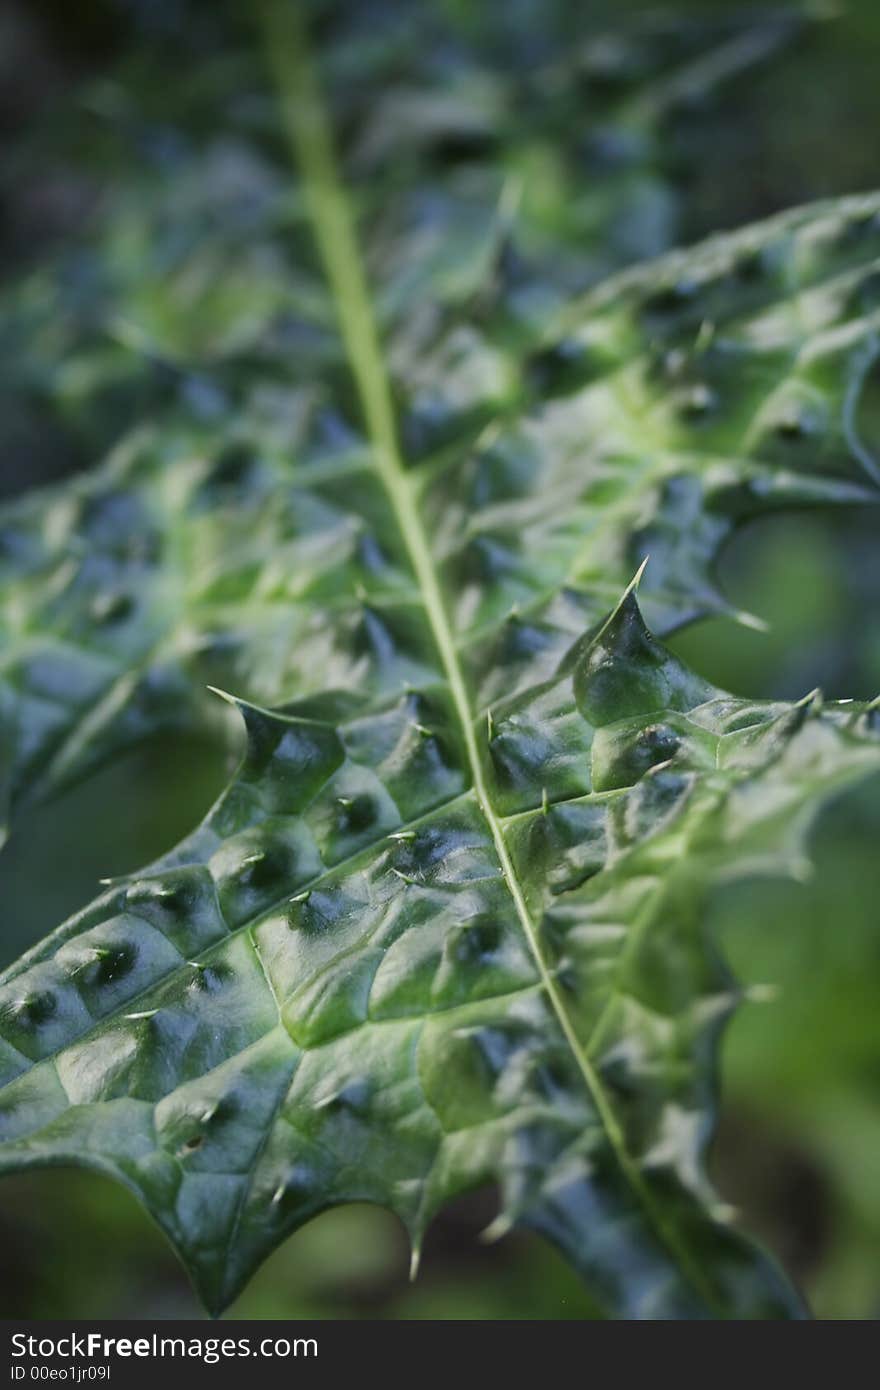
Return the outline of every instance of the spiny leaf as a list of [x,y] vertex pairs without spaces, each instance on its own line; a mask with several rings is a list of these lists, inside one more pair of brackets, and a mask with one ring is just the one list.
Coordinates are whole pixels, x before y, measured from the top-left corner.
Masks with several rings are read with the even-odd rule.
[[[372,481],[363,418],[313,245],[302,188],[290,178],[260,49],[220,24],[214,57],[160,115],[180,120],[179,149],[134,96],[168,88],[137,73],[88,95],[89,119],[102,114],[130,135],[110,165],[121,173],[91,247],[24,286],[25,349],[14,339],[7,362],[55,405],[94,420],[146,411],[150,419],[80,484],[0,509],[1,719],[12,745],[11,798],[46,793],[156,727],[203,724],[207,683],[271,704],[357,678],[374,659],[383,620],[403,647],[419,647],[405,616],[407,578]],[[800,24],[797,14],[711,26],[650,20],[620,33],[586,32],[566,11],[522,14],[505,27],[426,8],[398,7],[384,42],[372,42],[358,6],[332,8],[325,61],[379,302],[405,453],[423,460],[424,487],[464,641],[493,654],[473,679],[491,697],[510,644],[568,642],[613,602],[648,546],[653,550],[652,586],[664,586],[671,510],[703,530],[678,557],[669,613],[649,609],[660,630],[720,602],[704,570],[729,523],[703,513],[691,462],[669,456],[678,447],[701,447],[712,406],[708,387],[677,344],[676,326],[607,315],[599,352],[555,324],[574,292],[626,255],[627,225],[645,226],[644,196],[670,197],[662,133],[670,114],[771,50]],[[682,359],[675,389],[692,428],[664,428],[670,389],[661,372],[643,384],[644,351]],[[382,683],[425,672],[419,651],[370,675]],[[856,257],[866,276],[874,247],[869,236]],[[131,139],[154,155],[132,166]],[[723,409],[734,430],[749,406]],[[786,292],[770,271],[764,295]],[[593,370],[603,377],[591,393],[581,389]]]
[[[179,1250],[209,1307],[222,1308],[277,1241],[325,1206],[350,1199],[382,1202],[400,1215],[417,1249],[429,1220],[447,1199],[488,1178],[501,1184],[499,1229],[522,1223],[558,1241],[608,1309],[624,1317],[763,1316],[798,1311],[777,1275],[724,1225],[703,1166],[714,1098],[706,1063],[736,990],[699,925],[703,887],[721,876],[787,864],[823,796],[880,766],[877,712],[810,701],[794,707],[733,699],[695,679],[652,640],[630,595],[599,634],[578,646],[553,678],[498,709],[484,776],[493,811],[475,788],[446,692],[435,689],[333,710],[276,713],[243,704],[249,750],[238,776],[198,830],[165,859],[109,890],[6,974],[0,984],[0,1168],[75,1161],[115,1174],[143,1200]],[[503,865],[492,832],[498,826],[507,852]]]
[[[323,58],[349,174],[356,181],[383,320],[415,317],[423,330],[436,312],[477,301],[486,308],[502,285],[507,312],[525,325],[620,263],[660,252],[680,234],[681,185],[708,150],[701,123],[678,141],[676,121],[793,37],[805,22],[799,10],[706,21],[684,16],[610,20],[598,5],[581,14],[565,4],[517,4],[504,21],[450,5],[383,0],[381,11],[335,2],[313,6],[323,23]],[[61,150],[68,168],[82,168],[98,210],[92,237],[72,243],[53,266],[36,271],[4,307],[6,372],[93,440],[134,410],[182,397],[190,410],[216,411],[254,386],[289,385],[291,366],[311,381],[334,354],[325,332],[332,313],[303,230],[302,205],[290,182],[253,23],[237,6],[197,6],[164,37],[156,15],[138,36],[137,59],[84,88],[78,114],[65,106],[51,126],[49,157]],[[47,159],[45,142],[25,149],[19,179]],[[167,82],[169,59],[187,67],[186,83]]]
[[[700,925],[706,888],[732,874],[801,866],[804,834],[823,798],[880,767],[877,709],[807,698],[796,706],[734,699],[685,670],[648,631],[626,581],[650,548],[643,604],[659,632],[723,604],[708,570],[719,544],[740,518],[786,502],[875,501],[875,464],[858,405],[876,341],[880,198],[868,196],[797,212],[617,277],[573,301],[537,258],[526,293],[497,268],[462,294],[405,244],[383,263],[381,227],[415,185],[407,162],[382,207],[369,199],[373,167],[344,150],[348,187],[342,186],[321,91],[285,9],[267,7],[268,45],[301,175],[291,229],[299,253],[308,220],[318,253],[304,255],[320,330],[296,360],[314,389],[287,388],[269,423],[252,402],[237,426],[176,406],[75,486],[13,504],[2,517],[7,652],[2,700],[14,798],[52,786],[152,726],[193,717],[194,690],[208,681],[234,691],[249,735],[242,769],[197,831],[162,860],[108,890],[0,977],[0,1170],[75,1161],[114,1174],[140,1197],[175,1244],[209,1307],[221,1310],[276,1243],[323,1207],[348,1200],[379,1201],[400,1215],[417,1251],[430,1219],[449,1197],[490,1179],[501,1189],[497,1234],[514,1224],[539,1230],[562,1246],[608,1312],[623,1317],[799,1316],[800,1304],[768,1261],[733,1231],[706,1178],[715,1038],[737,992]],[[367,260],[375,275],[384,353],[352,218],[351,190],[362,205]],[[345,26],[326,63],[337,79],[352,51]]]
[[[506,346],[504,376],[518,384],[507,403],[487,402],[483,424],[475,428],[469,407],[444,406],[450,425],[448,446],[411,469],[412,489],[433,533],[433,553],[465,671],[479,707],[551,670],[572,641],[611,604],[641,559],[651,553],[644,603],[661,634],[702,613],[731,611],[710,575],[719,545],[744,518],[787,505],[876,504],[878,463],[859,411],[861,394],[877,349],[879,314],[872,291],[880,265],[880,197],[869,195],[800,210],[612,279],[549,321],[527,353]],[[413,598],[411,566],[360,423],[320,436],[320,411],[304,411],[285,440],[248,415],[226,431],[178,417],[123,444],[102,468],[55,492],[30,495],[0,511],[0,613],[5,629],[2,712],[13,748],[12,796],[49,789],[152,728],[204,718],[203,686],[214,683],[272,705],[298,694],[355,684],[379,693],[436,675]],[[441,339],[426,361],[403,359],[391,382],[405,409],[429,369],[440,392],[450,389]]]

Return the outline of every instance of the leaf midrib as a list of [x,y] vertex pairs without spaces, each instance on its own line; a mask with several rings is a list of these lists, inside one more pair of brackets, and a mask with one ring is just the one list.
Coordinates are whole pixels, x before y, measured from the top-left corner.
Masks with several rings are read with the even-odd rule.
[[537,931],[486,783],[471,704],[428,540],[399,447],[391,390],[354,226],[354,219],[337,167],[329,118],[309,55],[304,26],[294,6],[284,6],[276,0],[261,0],[259,11],[268,62],[276,82],[283,124],[302,178],[304,196],[336,308],[337,319],[362,406],[378,474],[383,483],[417,581],[460,726],[475,795],[491,834],[505,880],[544,988],[622,1172],[657,1234],[699,1296],[710,1305],[716,1302],[699,1265],[664,1218],[628,1152],[624,1135],[599,1077],[580,1042],[557,983],[541,949]]

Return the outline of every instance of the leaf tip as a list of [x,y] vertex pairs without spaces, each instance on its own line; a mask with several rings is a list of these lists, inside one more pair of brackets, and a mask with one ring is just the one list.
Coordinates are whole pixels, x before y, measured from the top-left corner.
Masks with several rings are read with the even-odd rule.
[[621,602],[631,595],[637,593],[640,584],[650,559],[650,555],[646,554],[643,558],[633,577],[622,595]]
[[756,983],[747,987],[743,992],[743,997],[749,1004],[773,1004],[781,997],[781,991],[778,985],[770,983]]
[[791,859],[788,865],[788,871],[792,879],[799,884],[807,885],[815,878],[815,867],[811,860],[804,855],[797,855]]
[[218,687],[209,684],[205,687],[209,692],[235,708],[239,709],[242,703],[238,698],[226,691]]
[[763,634],[768,634],[772,631],[771,624],[756,614],[744,609],[730,608],[727,615],[741,627]]
[[501,1211],[493,1220],[479,1235],[480,1242],[484,1244],[494,1244],[510,1233],[515,1223],[512,1215],[508,1212]]
[[825,699],[824,694],[821,688],[817,687],[810,691],[798,701],[795,703],[794,708],[798,710],[802,710],[806,713],[821,714],[825,706]]

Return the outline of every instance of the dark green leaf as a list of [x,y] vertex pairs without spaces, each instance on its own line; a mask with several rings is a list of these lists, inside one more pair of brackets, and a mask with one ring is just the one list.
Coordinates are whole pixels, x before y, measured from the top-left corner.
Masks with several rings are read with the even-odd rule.
[[[688,671],[649,633],[627,581],[649,551],[642,606],[656,632],[726,606],[710,578],[717,547],[742,518],[790,503],[877,503],[877,470],[859,405],[876,343],[880,197],[867,196],[799,211],[613,278],[579,296],[553,261],[584,229],[537,246],[528,178],[520,215],[498,181],[488,222],[480,178],[479,254],[466,255],[444,221],[435,241],[399,231],[410,200],[430,188],[437,130],[462,147],[502,171],[493,114],[501,102],[509,157],[524,147],[517,103],[483,83],[460,101],[458,60],[401,116],[397,89],[361,124],[350,125],[398,54],[378,45],[359,92],[342,80],[365,41],[344,28],[325,58],[344,140],[342,182],[321,92],[286,9],[266,7],[267,47],[301,176],[289,195],[272,179],[273,214],[302,278],[272,257],[226,280],[228,226],[249,245],[247,218],[211,229],[195,290],[253,293],[256,362],[235,361],[238,396],[166,401],[156,420],[75,485],[10,504],[0,520],[5,651],[0,697],[12,800],[49,789],[157,725],[202,720],[207,682],[233,690],[249,733],[238,776],[198,829],[166,858],[108,890],[0,978],[0,1170],[73,1161],[115,1174],[143,1200],[180,1252],[208,1306],[221,1310],[275,1244],[324,1206],[359,1199],[397,1211],[418,1250],[429,1220],[449,1197],[491,1179],[502,1193],[496,1234],[515,1224],[540,1230],[564,1249],[607,1311],[620,1317],[798,1317],[801,1305],[770,1264],[734,1231],[704,1171],[713,1118],[713,1045],[737,993],[701,924],[705,891],[720,878],[803,866],[805,832],[822,799],[880,766],[876,706],[754,703],[723,694]],[[289,358],[264,309],[294,314]],[[126,317],[122,337],[157,348],[156,328]],[[191,305],[194,333],[216,321],[197,292]],[[236,359],[244,339],[219,335],[218,353]],[[527,257],[527,275],[508,274],[511,245]],[[179,343],[162,357],[199,356],[205,344]],[[376,308],[354,231],[357,207]]]

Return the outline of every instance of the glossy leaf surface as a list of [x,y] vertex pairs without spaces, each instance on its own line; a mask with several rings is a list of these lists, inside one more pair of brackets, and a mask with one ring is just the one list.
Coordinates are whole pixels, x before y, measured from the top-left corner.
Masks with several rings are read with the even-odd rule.
[[[11,799],[46,793],[157,727],[203,727],[210,682],[268,704],[350,680],[396,681],[396,669],[376,671],[358,609],[365,598],[383,606],[396,633],[406,577],[370,471],[365,425],[308,215],[306,196],[290,162],[257,28],[219,6],[169,39],[176,63],[189,32],[209,48],[193,81],[168,88],[166,51],[84,92],[70,159],[95,144],[108,165],[90,235],[6,297],[0,346],[6,380],[88,445],[127,433],[109,461],[74,485],[0,509],[0,719],[11,749]],[[614,603],[646,549],[630,532],[662,510],[658,482],[691,468],[671,461],[643,477],[658,433],[639,424],[611,378],[676,336],[675,325],[610,320],[596,360],[554,325],[579,291],[628,258],[661,250],[676,233],[681,203],[677,185],[707,149],[676,148],[676,121],[786,42],[801,22],[795,14],[709,24],[649,20],[624,28],[559,7],[523,5],[504,25],[445,6],[388,5],[379,43],[358,4],[320,5],[323,74],[380,324],[405,456],[418,464],[463,637],[484,645],[514,607],[570,590],[577,609],[563,624],[574,635]],[[669,622],[715,603],[701,572],[697,593],[682,593]],[[703,442],[700,428],[664,432],[664,448]],[[583,521],[601,500],[605,540],[589,541]],[[669,393],[661,376],[637,393],[659,409]],[[603,433],[589,461],[576,450],[577,435]],[[587,373],[609,379],[582,403]],[[620,527],[607,503],[628,492]],[[719,522],[699,550],[707,556],[726,527]],[[655,541],[651,584],[663,583]],[[765,296],[780,293],[771,270]]]
[[[313,310],[288,383],[260,396],[264,364],[243,368],[242,409],[186,410],[179,402],[71,488],[26,497],[3,511],[4,721],[11,800],[49,788],[157,725],[202,718],[199,691],[208,681],[235,692],[249,746],[237,778],[193,835],[158,863],[108,890],[0,978],[0,1169],[75,1161],[115,1174],[139,1195],[179,1250],[209,1308],[224,1308],[266,1253],[319,1209],[348,1200],[378,1201],[401,1216],[417,1251],[429,1220],[450,1197],[491,1179],[500,1185],[498,1232],[522,1224],[559,1243],[610,1315],[641,1318],[799,1316],[800,1304],[771,1265],[731,1228],[704,1171],[712,1123],[714,1042],[737,993],[700,924],[705,889],[731,875],[803,866],[803,836],[822,799],[880,767],[876,707],[735,700],[686,671],[649,632],[627,580],[650,551],[640,602],[655,632],[725,606],[710,577],[716,549],[741,518],[789,503],[877,502],[877,472],[862,395],[876,347],[880,198],[816,206],[651,263],[576,296],[536,260],[525,292],[505,253],[531,230],[512,212],[466,286],[386,228],[416,189],[405,161],[387,202],[371,208],[367,136],[337,164],[324,98],[283,8],[267,9],[268,47],[298,168],[291,227]],[[328,48],[332,92],[349,49]],[[271,295],[297,291],[273,262]]]

